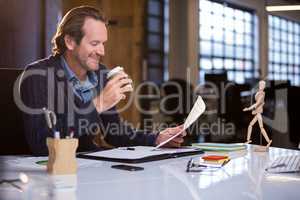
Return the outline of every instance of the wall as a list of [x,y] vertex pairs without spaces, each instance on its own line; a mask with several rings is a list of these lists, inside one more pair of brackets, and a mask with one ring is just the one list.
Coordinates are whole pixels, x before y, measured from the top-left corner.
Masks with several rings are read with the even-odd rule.
[[61,0],[9,0],[11,1],[4,0],[0,0],[0,6],[1,10],[0,15],[0,38],[1,48],[0,67],[3,68],[16,68],[14,67],[22,68],[27,64],[50,54],[51,50],[51,40],[56,28],[56,25],[59,20],[59,15],[61,8]]
[[45,7],[45,25],[44,40],[45,54],[46,56],[51,54],[52,44],[51,46],[51,41],[56,31],[57,24],[58,24],[62,17],[62,12],[63,14],[62,7],[62,0],[46,0]]
[[186,1],[176,0],[172,0],[170,3],[170,42],[169,65],[169,77],[172,78],[188,79],[192,84],[196,85],[198,82],[199,59],[198,58],[199,47],[198,42],[199,18],[198,8],[199,8],[198,0],[190,0]]
[[4,0],[0,0],[0,6],[1,10],[0,15],[0,42],[1,46],[0,55],[1,53],[0,62],[0,67],[2,68],[23,67],[27,64],[43,56],[42,44],[41,40],[42,34],[41,30],[43,21],[42,23],[41,19],[43,2],[39,0],[9,0],[11,1]]
[[[102,3],[103,8],[110,19],[115,22],[115,25],[110,26],[108,31],[109,33],[109,38],[106,47],[106,55],[104,60],[106,65],[110,68],[119,65],[121,65],[133,80],[135,89],[142,79],[142,68],[144,29],[144,11],[146,0],[104,0]],[[137,109],[136,105],[132,102],[126,101],[122,101],[118,107],[123,108],[131,105],[121,113],[122,117],[132,123],[136,126],[140,120],[140,114]],[[135,96],[130,95],[133,101]]]

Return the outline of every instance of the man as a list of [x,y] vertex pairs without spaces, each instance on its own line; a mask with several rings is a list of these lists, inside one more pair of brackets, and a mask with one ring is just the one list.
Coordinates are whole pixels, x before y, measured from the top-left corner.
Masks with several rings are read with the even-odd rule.
[[[79,138],[79,146],[78,151],[86,151],[95,150],[101,147],[110,147],[140,145],[157,145],[181,131],[182,126],[167,129],[157,134],[151,133],[144,131],[135,131],[121,121],[115,107],[116,104],[126,97],[125,93],[133,91],[132,81],[125,72],[120,72],[108,81],[106,77],[107,73],[106,68],[100,64],[101,57],[105,55],[104,45],[107,40],[107,32],[106,21],[102,13],[98,10],[92,7],[86,6],[82,6],[70,10],[63,18],[53,39],[53,53],[50,57],[33,63],[27,66],[21,79],[20,89],[23,105],[21,106],[24,113],[25,133],[28,142],[33,154],[38,155],[43,155],[47,154],[46,137],[53,137],[53,131],[48,128],[42,109],[46,108],[56,113],[57,119],[55,129],[60,132],[60,137],[64,137],[74,132],[74,137]],[[169,142],[166,146],[172,147],[176,147],[180,146],[186,133],[184,131],[180,136]]]

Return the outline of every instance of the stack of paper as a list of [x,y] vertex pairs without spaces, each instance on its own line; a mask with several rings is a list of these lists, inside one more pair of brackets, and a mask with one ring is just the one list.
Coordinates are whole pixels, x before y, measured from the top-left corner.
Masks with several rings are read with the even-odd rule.
[[234,151],[245,150],[247,146],[243,143],[210,143],[195,143],[191,146],[197,147],[205,151]]

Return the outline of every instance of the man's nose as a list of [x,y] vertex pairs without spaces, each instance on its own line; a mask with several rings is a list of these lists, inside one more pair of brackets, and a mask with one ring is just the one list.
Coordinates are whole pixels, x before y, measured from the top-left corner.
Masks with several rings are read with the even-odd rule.
[[99,47],[97,49],[97,54],[101,56],[104,56],[105,54],[105,50],[104,45],[99,45]]

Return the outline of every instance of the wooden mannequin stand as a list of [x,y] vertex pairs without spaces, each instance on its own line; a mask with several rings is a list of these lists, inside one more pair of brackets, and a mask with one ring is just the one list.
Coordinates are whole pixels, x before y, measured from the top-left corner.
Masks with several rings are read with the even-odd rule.
[[47,166],[47,170],[49,174],[55,175],[72,174],[76,174],[77,170],[76,154],[76,150],[78,145],[78,139],[73,138],[71,139],[61,139],[47,138],[47,144],[49,153],[49,157]]

